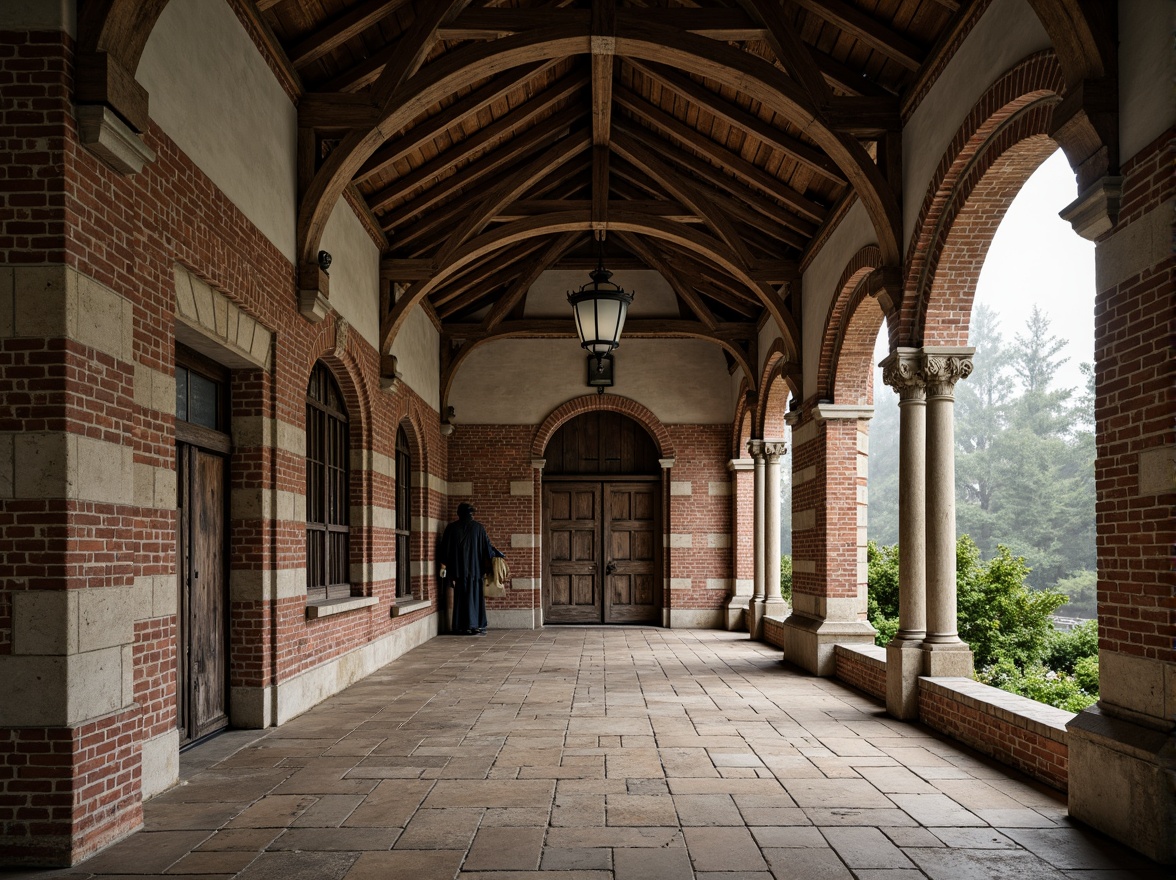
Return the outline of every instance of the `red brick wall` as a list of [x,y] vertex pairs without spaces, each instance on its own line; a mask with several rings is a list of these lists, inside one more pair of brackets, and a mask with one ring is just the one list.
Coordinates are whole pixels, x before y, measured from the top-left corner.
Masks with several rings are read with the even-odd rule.
[[[1028,774],[1042,782],[1064,792],[1068,789],[1068,748],[1063,730],[1055,737],[1031,730],[1032,719],[1003,712],[994,706],[986,706],[967,699],[961,699],[945,689],[932,686],[933,682],[921,679],[918,697],[920,720],[927,725]],[[1026,698],[1021,698],[1031,705],[1036,705]]]
[[835,677],[849,685],[881,700],[885,700],[887,687],[885,659],[879,662],[871,662],[871,658],[846,646],[837,645],[835,649]]
[[[1176,604],[1172,601],[1176,585],[1170,555],[1176,542],[1175,493],[1140,493],[1139,453],[1176,443],[1176,361],[1171,352],[1176,324],[1176,257],[1170,253],[1162,262],[1095,294],[1096,467],[1098,567],[1098,604],[1101,650],[1171,662],[1176,656]],[[1124,190],[1116,235],[1176,194],[1176,180],[1172,173],[1176,135],[1170,130],[1123,166]]]
[[690,482],[691,495],[671,495],[669,499],[668,531],[672,534],[691,534],[691,548],[671,548],[669,555],[669,570],[665,575],[672,580],[690,578],[690,589],[672,589],[667,605],[673,609],[705,610],[723,608],[730,594],[730,589],[707,589],[708,580],[730,581],[733,577],[731,547],[709,547],[709,535],[732,535],[730,495],[709,495],[710,482],[727,483],[731,477],[727,467],[730,429],[722,425],[667,425],[676,453],[674,466],[668,473],[668,479],[674,482]]
[[[0,37],[0,248],[3,263],[69,266],[116,292],[133,305],[133,362],[118,361],[73,341],[61,339],[0,339],[0,430],[66,431],[133,447],[135,464],[174,468],[174,417],[134,403],[133,386],[135,363],[169,374],[174,370],[175,263],[186,266],[275,333],[272,372],[239,371],[231,384],[235,416],[257,416],[302,426],[307,378],[317,357],[326,359],[347,395],[352,427],[352,503],[392,507],[392,475],[357,469],[365,449],[393,459],[397,424],[408,418],[417,447],[414,469],[445,477],[448,455],[439,433],[439,415],[404,385],[391,393],[380,390],[377,352],[354,331],[338,346],[334,320],[313,326],[296,312],[295,268],[156,126],[144,138],[158,158],[135,177],[118,176],[78,144],[69,96],[72,88],[72,45],[60,35],[3,33]],[[132,708],[67,729],[0,731],[0,829],[21,858],[45,862],[75,860],[140,823],[140,743],[175,727],[175,617],[160,617],[135,624]],[[0,502],[0,653],[10,653],[12,592],[19,589],[94,589],[130,586],[137,577],[175,574],[175,511],[51,500]],[[269,686],[361,646],[428,612],[391,618],[394,582],[386,579],[354,586],[380,603],[369,608],[308,623],[303,599],[232,603],[230,632],[232,685]],[[305,524],[297,521],[236,520],[230,523],[230,567],[239,573],[304,567]],[[231,485],[303,494],[305,477],[302,458],[285,450],[236,447],[230,465]],[[394,545],[391,530],[355,526],[352,561],[392,562]],[[440,495],[421,488],[416,516],[444,517]],[[413,546],[426,562],[432,557],[432,541],[422,535]],[[414,584],[420,594],[427,592],[427,577]]]

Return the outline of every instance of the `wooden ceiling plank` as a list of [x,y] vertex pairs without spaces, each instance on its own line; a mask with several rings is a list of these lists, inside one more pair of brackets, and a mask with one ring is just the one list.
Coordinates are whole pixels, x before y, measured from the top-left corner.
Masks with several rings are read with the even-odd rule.
[[435,0],[429,3],[420,3],[413,5],[416,16],[410,28],[397,44],[399,50],[389,61],[380,73],[372,87],[372,100],[377,106],[384,107],[401,86],[420,69],[437,38],[437,27],[460,13],[472,0]]
[[766,0],[738,0],[739,4],[747,13],[760,21],[765,27],[765,38],[777,58],[793,78],[799,82],[817,107],[825,105],[833,95],[807,46],[803,43],[793,27],[784,18],[779,3]]
[[[570,108],[539,123],[492,152],[431,188],[420,198],[411,201],[381,218],[385,228],[391,228],[431,206],[473,178],[478,179],[557,137],[578,120],[582,114],[577,108]],[[426,183],[532,117],[537,112],[533,105],[523,104],[516,110],[410,173],[369,197],[373,210],[377,211]]]
[[410,0],[365,0],[318,26],[312,35],[296,43],[288,52],[291,62],[295,68],[303,68],[325,56],[336,48],[387,17],[406,4]]
[[807,220],[794,220],[794,226],[799,225],[798,231],[810,236],[827,213],[824,208],[726,148],[717,144],[690,127],[625,88],[616,92],[616,102],[652,124],[660,130],[700,153],[720,167],[727,169],[746,185],[759,190],[770,197],[785,203],[793,210],[804,216]]
[[441,112],[424,120],[404,133],[401,137],[378,150],[361,168],[355,179],[361,182],[366,180],[419,149],[425,144],[437,138],[447,130],[499,100],[512,91],[559,63],[558,58],[544,62],[528,65],[505,72],[457,101]]
[[716,318],[700,297],[690,286],[668,263],[657,248],[645,241],[640,236],[621,232],[617,237],[632,252],[647,262],[649,266],[663,276],[677,295],[686,305],[699,321],[703,323],[708,329],[713,330],[717,323]]
[[824,152],[786,133],[702,86],[689,77],[664,66],[651,64],[643,61],[629,60],[628,63],[683,97],[720,119],[749,133],[773,149],[782,152],[825,178],[841,185],[846,185],[845,174]]
[[[675,163],[697,178],[705,181],[723,191],[703,193],[704,198],[730,217],[737,218],[798,249],[804,249],[809,237],[793,229],[800,221],[784,209],[744,189],[734,180],[704,161],[685,154],[675,156]],[[642,154],[663,154],[669,146],[652,135],[626,123],[618,125],[618,130],[626,134],[625,150],[631,150],[634,142],[642,148]],[[765,217],[773,222],[771,227],[763,225]],[[620,139],[614,137],[614,146]],[[722,194],[729,193],[735,198]]]
[[925,56],[925,50],[881,22],[845,0],[790,0],[795,4],[862,42],[911,71],[919,71]]
[[703,218],[710,229],[744,261],[750,262],[751,255],[742,239],[735,231],[728,217],[700,195],[694,187],[673,169],[663,163],[654,150],[649,149],[636,138],[627,133],[624,138],[615,137],[613,148],[622,157],[640,167],[671,195]]
[[[567,210],[591,210],[591,200],[559,199],[550,199],[542,198],[517,201],[499,211],[494,218],[495,222],[508,222],[526,217]],[[625,199],[619,203],[627,210],[684,223],[702,223],[701,218],[680,204],[672,201],[645,199]],[[615,181],[612,192],[616,192]]]
[[870,96],[880,97],[894,94],[876,83],[862,72],[814,48],[812,52],[817,65],[828,83],[851,95]]
[[[560,13],[549,8],[539,9],[480,8],[466,10],[438,29],[440,38],[446,40],[484,40],[572,22],[590,26],[592,12],[585,10],[570,10]],[[739,9],[708,8],[702,9],[675,8],[672,15],[675,26],[685,31],[723,41],[740,42],[763,38],[764,26]],[[665,9],[616,9],[616,21],[622,29],[664,19]]]
[[517,199],[539,180],[567,163],[590,146],[590,138],[588,132],[581,132],[564,138],[508,176],[492,190],[451,234],[439,252],[438,262],[443,265],[459,247],[471,238],[482,232],[500,210]]
[[503,283],[502,274],[507,268],[525,258],[543,246],[543,239],[532,239],[515,246],[495,251],[472,263],[432,293],[430,299],[436,307],[440,307],[462,293],[494,276],[499,276],[499,284]]
[[583,235],[579,232],[570,232],[556,238],[542,254],[532,262],[531,266],[520,274],[503,295],[492,307],[481,323],[480,330],[491,331],[523,300],[530,288],[538,279],[540,275],[560,259]]

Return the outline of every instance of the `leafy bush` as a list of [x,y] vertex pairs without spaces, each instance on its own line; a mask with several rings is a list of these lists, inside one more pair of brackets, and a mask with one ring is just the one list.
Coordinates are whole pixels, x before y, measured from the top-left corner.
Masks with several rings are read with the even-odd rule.
[[987,562],[981,562],[978,546],[965,534],[957,541],[957,583],[958,625],[960,636],[972,649],[976,668],[984,668],[1006,658],[1023,670],[1041,663],[1045,657],[1047,645],[1055,629],[1050,615],[1065,601],[1065,596],[1053,590],[1030,590],[1025,583],[1029,570],[1022,557],[1014,557],[1005,545],[998,545],[996,556]]
[[780,586],[781,594],[785,601],[791,603],[792,595],[792,559],[790,554],[782,554],[780,564]]
[[1043,662],[1049,669],[1070,674],[1075,672],[1076,666],[1081,660],[1092,657],[1097,658],[1098,650],[1098,636],[1097,621],[1091,620],[1072,628],[1069,632],[1055,631],[1050,637]]
[[875,641],[878,646],[885,646],[897,632],[899,620],[899,590],[898,545],[880,546],[875,541],[869,541],[867,547],[868,588],[867,595],[867,618],[877,632]]
[[1084,657],[1076,662],[1074,670],[1074,679],[1084,691],[1096,697],[1099,693],[1099,660],[1097,654]]
[[[1038,663],[1023,670],[1010,660],[1005,658],[981,670],[976,676],[979,681],[1028,698],[1072,712],[1079,712],[1097,701],[1097,696],[1086,690],[1076,678],[1048,669]],[[1097,668],[1093,675],[1097,686]],[[1098,658],[1093,658],[1096,665]]]

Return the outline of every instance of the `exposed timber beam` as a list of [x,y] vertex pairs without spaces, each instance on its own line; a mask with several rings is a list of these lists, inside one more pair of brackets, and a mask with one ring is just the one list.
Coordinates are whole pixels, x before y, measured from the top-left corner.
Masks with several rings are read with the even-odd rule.
[[[591,200],[561,199],[549,199],[543,198],[518,201],[500,210],[494,217],[495,222],[507,222],[530,216],[536,216],[557,211],[574,210],[592,210]],[[680,204],[671,201],[648,199],[624,199],[617,204],[630,212],[640,213],[684,223],[702,223],[702,219]],[[613,190],[615,193],[618,180],[613,182]]]
[[515,280],[494,305],[481,323],[481,330],[492,331],[523,299],[531,287],[538,279],[540,275],[560,259],[583,235],[579,232],[571,232],[558,237]]
[[614,73],[616,22],[615,0],[592,0],[590,32],[592,100],[592,116],[593,146],[608,146],[611,119]]
[[811,235],[827,211],[821,206],[726,148],[717,144],[684,123],[626,89],[619,89],[616,94],[616,102],[703,156],[720,167],[725,168],[743,183],[783,203],[806,219],[794,218],[791,226],[803,234]]
[[635,234],[622,233],[617,237],[630,251],[647,262],[649,266],[663,276],[677,295],[698,320],[706,326],[708,330],[713,330],[717,324],[715,316],[692,287],[665,259],[658,248]]
[[[441,201],[458,189],[499,170],[525,155],[556,140],[583,116],[578,108],[570,108],[536,125],[432,187],[426,193],[383,215],[381,220],[385,228],[393,228]],[[458,162],[467,159],[514,126],[502,125],[495,135],[485,136],[490,126],[387,187],[369,197],[369,203],[376,212],[448,171]]]
[[442,135],[445,131],[484,109],[555,65],[559,60],[553,59],[545,62],[523,66],[503,73],[458,100],[441,112],[422,121],[376,152],[361,168],[355,179],[363,181],[410,155],[427,143]]
[[407,4],[410,0],[366,0],[319,25],[312,35],[295,44],[288,52],[291,62],[295,68],[303,68],[325,56],[336,48],[379,22]]
[[818,174],[841,185],[847,183],[844,173],[826,154],[755,116],[707,89],[690,78],[668,67],[640,61],[628,61],[631,66],[725,122],[749,133],[771,148],[779,151]]
[[851,3],[840,0],[790,0],[796,5],[812,13],[862,42],[911,71],[918,71],[926,54],[925,50]]
[[[480,8],[466,10],[438,30],[441,38],[447,40],[491,40],[503,36],[570,23],[589,26],[592,13],[587,10],[569,10],[562,12],[545,9]],[[739,42],[764,38],[764,26],[739,9],[698,9],[674,8],[673,23],[681,30],[726,42]],[[664,10],[616,9],[617,24],[629,30],[663,19]]]
[[785,20],[778,0],[738,0],[741,7],[764,25],[766,40],[778,59],[789,72],[792,77],[800,83],[816,106],[824,106],[832,96],[831,91],[808,48],[801,40],[795,28]]
[[606,239],[608,223],[609,177],[609,149],[607,145],[593,146],[592,157],[592,225],[595,238],[601,242]]

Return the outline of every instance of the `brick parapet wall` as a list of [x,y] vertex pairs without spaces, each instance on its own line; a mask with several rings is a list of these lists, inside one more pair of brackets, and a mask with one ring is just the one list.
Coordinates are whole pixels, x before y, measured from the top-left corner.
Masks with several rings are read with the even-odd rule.
[[886,649],[878,646],[844,645],[837,645],[834,650],[835,654],[835,677],[863,692],[884,701],[886,697],[887,684],[886,679]]
[[1071,713],[967,679],[941,679],[919,678],[919,713],[922,722],[1064,793],[1068,786],[1068,752],[1066,723],[1075,716]]

